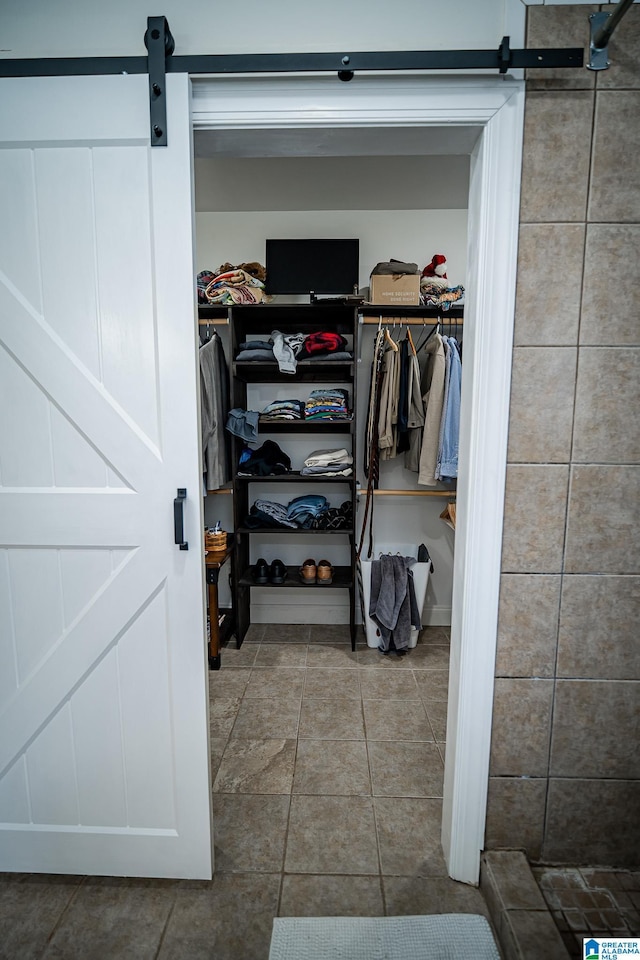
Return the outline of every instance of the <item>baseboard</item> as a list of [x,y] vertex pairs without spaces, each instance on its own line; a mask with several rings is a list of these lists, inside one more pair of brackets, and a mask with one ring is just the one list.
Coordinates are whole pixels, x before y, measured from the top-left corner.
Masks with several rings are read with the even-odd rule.
[[263,598],[251,600],[251,621],[255,623],[328,624],[349,624],[349,606],[344,592],[326,587],[327,592],[323,598],[324,602],[309,602],[309,596],[299,589],[295,589],[295,596],[290,595],[285,598],[281,590],[272,590]]
[[[251,622],[256,623],[345,624],[349,623],[349,607],[342,591],[328,589],[323,602],[309,602],[309,596],[302,591],[295,589],[295,596],[288,595],[285,599],[280,590],[272,590],[263,598],[252,600],[251,607]],[[433,606],[423,611],[422,626],[449,626],[451,622],[451,606]],[[360,609],[358,604],[356,610],[356,622],[362,623]]]
[[423,610],[422,621],[423,626],[451,626],[451,621],[452,609],[450,605],[434,605]]

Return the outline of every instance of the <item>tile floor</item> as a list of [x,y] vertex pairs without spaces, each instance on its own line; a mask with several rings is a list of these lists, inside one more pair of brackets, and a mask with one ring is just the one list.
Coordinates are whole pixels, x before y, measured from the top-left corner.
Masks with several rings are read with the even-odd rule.
[[347,627],[253,625],[240,651],[234,645],[222,649],[222,670],[210,674],[211,729],[216,874],[211,882],[0,875],[0,960],[106,960],[128,958],[139,960],[267,960],[273,916],[312,915],[396,915],[461,911],[489,915],[480,891],[448,879],[439,842],[445,734],[449,635],[443,628],[424,629],[417,647],[405,658],[385,657],[367,648],[361,636],[355,654],[350,649]]
[[544,866],[531,869],[571,957],[580,959],[583,955],[583,938],[592,937],[614,939],[640,936],[640,871],[601,869],[590,867],[548,867]]

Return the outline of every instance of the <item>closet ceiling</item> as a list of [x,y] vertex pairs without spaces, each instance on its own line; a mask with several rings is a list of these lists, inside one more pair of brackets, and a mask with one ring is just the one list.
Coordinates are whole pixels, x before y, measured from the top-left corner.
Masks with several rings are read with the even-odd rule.
[[196,131],[194,137],[195,157],[252,157],[257,158],[280,157],[417,156],[470,155],[481,132],[481,127],[455,126],[435,127],[352,128],[268,129],[255,130],[241,129]]

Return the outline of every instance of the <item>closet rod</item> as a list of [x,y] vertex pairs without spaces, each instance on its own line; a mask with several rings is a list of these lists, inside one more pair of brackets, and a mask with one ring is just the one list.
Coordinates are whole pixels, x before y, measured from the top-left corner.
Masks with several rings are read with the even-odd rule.
[[[418,490],[396,489],[375,489],[371,492],[375,495],[410,496],[422,496],[446,498],[456,498],[456,491],[436,490]],[[367,491],[361,488],[356,491],[359,496],[366,495]]]
[[208,326],[212,325],[216,326],[229,325],[229,321],[228,317],[224,318],[198,319],[198,326]]
[[218,489],[212,490],[207,490],[207,495],[231,495],[233,492],[233,490],[229,488],[222,488]]
[[[422,318],[418,317],[391,317],[385,316],[382,320],[383,325],[397,321],[400,325],[407,326],[411,325],[422,326],[434,326],[438,323],[452,324],[452,326],[459,325],[463,325],[464,321],[461,317],[449,317],[445,314],[438,317],[426,317]],[[368,325],[379,325],[381,321],[379,317],[368,317],[360,317],[360,323]]]

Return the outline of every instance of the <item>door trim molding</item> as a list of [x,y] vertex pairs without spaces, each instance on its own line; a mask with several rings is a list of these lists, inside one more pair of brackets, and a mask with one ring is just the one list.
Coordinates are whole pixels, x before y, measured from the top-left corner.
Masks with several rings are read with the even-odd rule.
[[193,81],[193,125],[195,130],[265,129],[300,130],[307,128],[353,127],[462,126],[478,128],[478,138],[471,159],[463,385],[460,440],[461,464],[457,498],[457,548],[455,553],[447,742],[444,787],[442,841],[449,874],[455,880],[477,885],[484,839],[489,769],[499,593],[516,278],[524,98],[524,82],[512,79],[446,77],[358,78],[358,84],[337,84],[333,78],[307,77],[208,79]]

